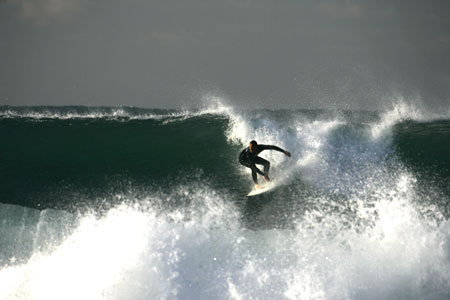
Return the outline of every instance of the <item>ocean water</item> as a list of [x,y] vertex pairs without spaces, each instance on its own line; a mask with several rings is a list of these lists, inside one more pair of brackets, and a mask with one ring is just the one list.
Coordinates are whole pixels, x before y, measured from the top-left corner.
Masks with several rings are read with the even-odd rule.
[[[213,98],[205,107],[193,110],[159,110],[128,107],[0,107],[0,299],[450,299],[450,113],[431,114],[400,101],[385,111],[267,110],[240,110]],[[271,161],[271,175],[279,184],[272,192],[250,198],[246,196],[252,187],[250,171],[238,163],[238,154],[252,138],[263,144],[274,144],[291,151],[291,159],[276,151],[264,151],[259,155]]]

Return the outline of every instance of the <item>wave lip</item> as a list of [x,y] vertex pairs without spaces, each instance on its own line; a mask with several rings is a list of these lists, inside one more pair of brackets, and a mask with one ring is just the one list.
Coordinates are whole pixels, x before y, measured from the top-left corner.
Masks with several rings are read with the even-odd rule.
[[439,113],[427,112],[425,110],[421,109],[414,105],[407,103],[402,97],[393,104],[391,109],[381,114],[380,120],[372,125],[371,131],[373,138],[378,138],[385,133],[389,131],[391,127],[397,124],[408,120],[412,121],[427,122],[433,122],[431,121],[450,119],[450,110],[446,112]]
[[90,119],[125,120],[154,120],[177,119],[183,119],[195,115],[195,113],[186,110],[182,111],[176,110],[145,109],[130,107],[85,107],[81,106],[73,107],[12,107],[9,106],[0,108],[0,119],[9,119],[16,118],[21,119],[44,120],[48,119],[53,120]]

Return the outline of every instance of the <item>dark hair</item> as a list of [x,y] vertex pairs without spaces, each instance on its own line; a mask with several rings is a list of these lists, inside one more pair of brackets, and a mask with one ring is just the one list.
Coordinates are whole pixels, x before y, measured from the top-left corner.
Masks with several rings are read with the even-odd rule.
[[257,142],[254,140],[250,141],[250,144],[254,145],[252,146],[257,146]]

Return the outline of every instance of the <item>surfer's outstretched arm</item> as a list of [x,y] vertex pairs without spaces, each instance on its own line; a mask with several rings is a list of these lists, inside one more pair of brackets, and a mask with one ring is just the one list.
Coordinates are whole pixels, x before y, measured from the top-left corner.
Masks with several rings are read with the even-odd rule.
[[273,150],[278,151],[283,153],[287,156],[289,157],[291,156],[290,152],[287,151],[277,146],[273,145],[265,145],[259,144],[258,147],[259,148],[263,150]]

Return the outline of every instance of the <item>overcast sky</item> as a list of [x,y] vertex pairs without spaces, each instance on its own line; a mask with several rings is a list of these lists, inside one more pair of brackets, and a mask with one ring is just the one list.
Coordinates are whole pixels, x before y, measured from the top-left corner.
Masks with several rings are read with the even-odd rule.
[[217,0],[166,0],[160,1],[124,0],[0,0],[0,105],[128,105],[159,108],[175,108],[194,105],[205,94],[221,95],[236,106],[274,108],[302,108],[329,107],[363,109],[374,109],[397,97],[403,97],[409,101],[420,101],[429,107],[449,109],[450,101],[450,1],[359,1]]

